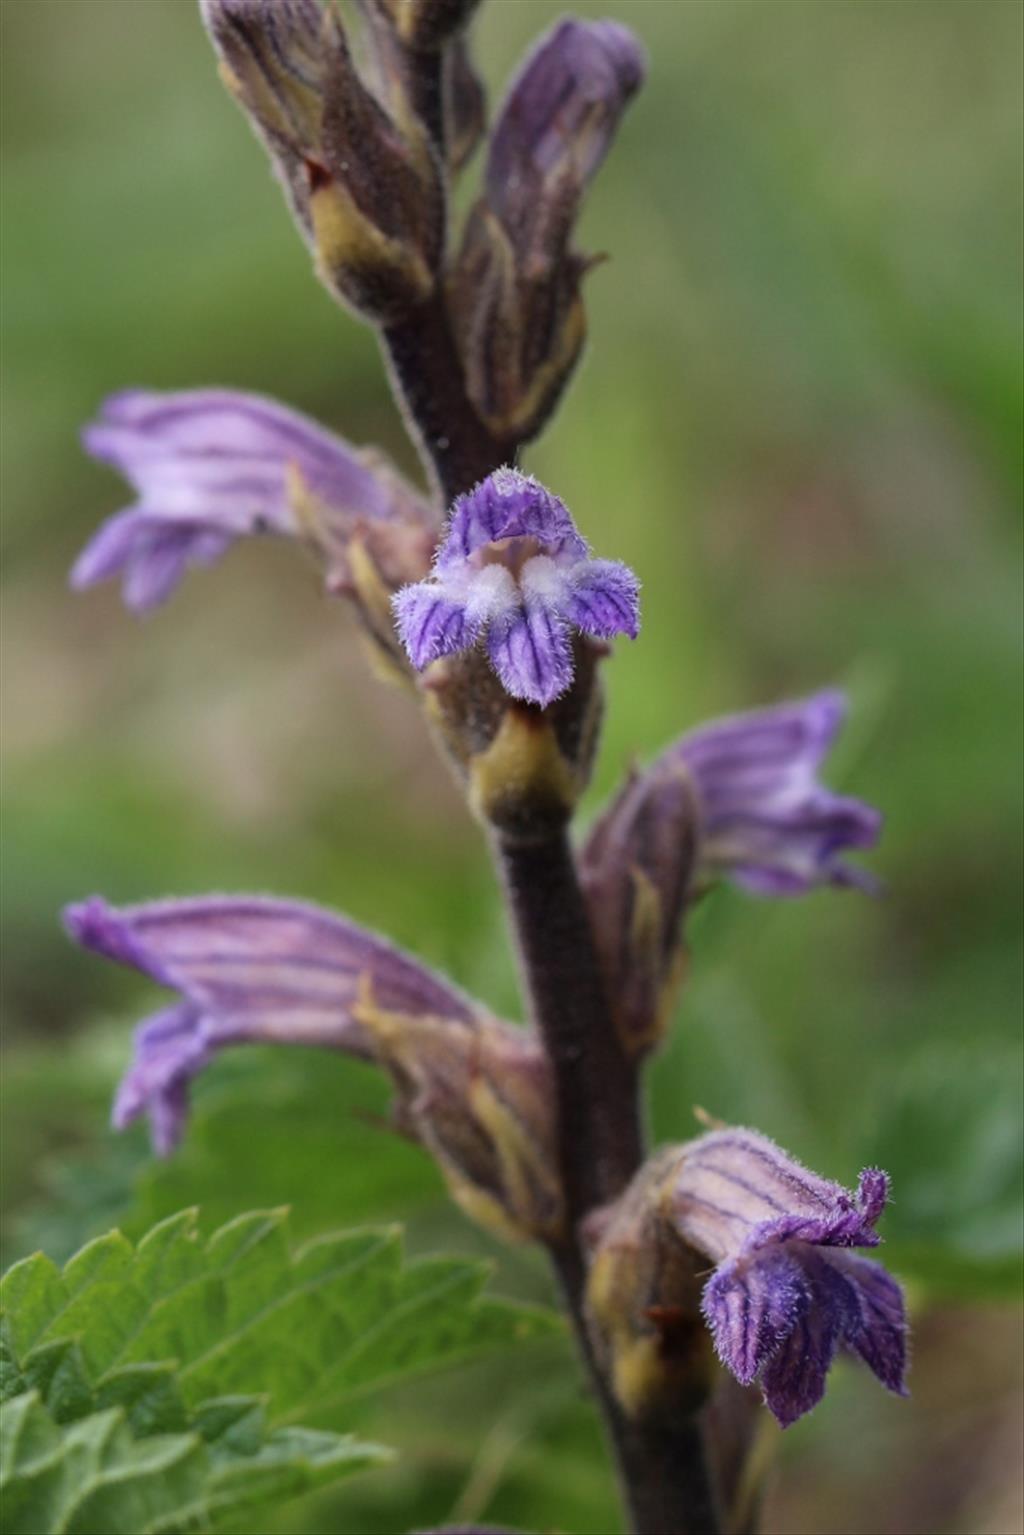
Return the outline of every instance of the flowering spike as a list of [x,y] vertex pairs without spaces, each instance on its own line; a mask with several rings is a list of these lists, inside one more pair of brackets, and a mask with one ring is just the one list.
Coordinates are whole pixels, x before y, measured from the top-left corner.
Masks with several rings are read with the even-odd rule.
[[[618,1203],[600,1216],[590,1283],[590,1308],[599,1340],[618,1362],[635,1356],[651,1330],[650,1311],[692,1307],[692,1288],[677,1255],[680,1242],[703,1265],[716,1265],[699,1302],[720,1359],[743,1386],[759,1380],[767,1404],[783,1426],[788,1426],[822,1399],[829,1369],[840,1347],[856,1353],[890,1391],[905,1395],[906,1319],[901,1289],[879,1264],[849,1252],[852,1247],[878,1245],[875,1225],[887,1193],[888,1179],[875,1169],[863,1173],[856,1195],[806,1169],[763,1136],[744,1128],[713,1132],[655,1156]],[[647,1392],[662,1379],[649,1371],[644,1379]],[[632,1235],[643,1231],[645,1252]]]
[[589,263],[571,248],[571,237],[583,196],[609,148],[623,111],[642,81],[645,63],[639,44],[626,28],[612,21],[584,22],[569,17],[559,22],[530,55],[511,88],[492,135],[485,176],[486,194],[469,218],[450,293],[470,390],[478,409],[499,438],[523,442],[537,433],[551,412],[578,358],[586,330],[579,285]]
[[204,20],[222,62],[223,79],[266,144],[302,232],[313,251],[320,276],[336,295],[377,323],[392,323],[430,295],[443,252],[444,202],[440,174],[424,133],[411,111],[392,116],[366,86],[355,68],[341,21],[331,5],[322,6],[315,0],[201,0]]
[[456,501],[429,579],[401,590],[394,600],[399,634],[414,667],[419,671],[440,657],[463,650],[485,636],[492,665],[508,695],[544,707],[567,691],[574,675],[569,629],[606,637],[621,632],[635,638],[639,627],[639,589],[635,576],[622,564],[592,559],[564,504],[534,479],[503,467]]
[[67,909],[68,932],[84,947],[134,969],[179,995],[178,1003],[146,1020],[136,1031],[134,1058],[114,1098],[113,1121],[119,1130],[146,1113],[157,1154],[169,1155],[185,1133],[190,1082],[226,1047],[250,1042],[319,1046],[378,1063],[396,1085],[396,1122],[436,1157],[454,1197],[469,1215],[506,1236],[553,1235],[562,1215],[554,1152],[554,1111],[548,1064],[533,1035],[496,1020],[441,976],[345,918],[307,904],[253,897],[227,896],[154,903],[116,911],[97,897]]

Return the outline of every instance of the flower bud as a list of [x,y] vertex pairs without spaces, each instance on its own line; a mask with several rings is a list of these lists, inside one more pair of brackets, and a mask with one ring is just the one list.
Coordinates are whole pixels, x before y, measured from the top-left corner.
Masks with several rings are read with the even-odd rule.
[[459,172],[472,156],[483,134],[486,124],[486,99],[483,85],[474,67],[466,39],[460,36],[449,46],[445,77],[446,107],[449,134],[448,159],[453,172]]
[[204,19],[221,59],[223,79],[268,147],[294,213],[313,254],[319,275],[333,293],[372,321],[386,325],[398,319],[431,294],[443,252],[444,202],[440,174],[425,134],[412,112],[391,115],[358,76],[338,14],[312,0],[202,0]]
[[579,355],[586,329],[579,284],[590,262],[570,248],[572,230],[586,189],[608,150],[622,112],[643,78],[643,53],[628,30],[612,22],[586,23],[567,18],[558,24],[531,55],[513,86],[492,136],[485,179],[486,194],[471,214],[449,292],[450,301],[471,395],[481,414],[499,440],[522,442],[537,434],[553,407]]
[[681,918],[689,890],[697,844],[698,811],[688,776],[671,761],[660,772],[643,775],[634,770],[594,827],[579,857],[580,876],[594,935],[623,1044],[631,1054],[639,1054],[656,1044],[666,1031],[686,963],[681,936]]
[[389,20],[404,45],[412,49],[425,51],[436,50],[456,37],[466,26],[480,0],[373,0],[374,4]]

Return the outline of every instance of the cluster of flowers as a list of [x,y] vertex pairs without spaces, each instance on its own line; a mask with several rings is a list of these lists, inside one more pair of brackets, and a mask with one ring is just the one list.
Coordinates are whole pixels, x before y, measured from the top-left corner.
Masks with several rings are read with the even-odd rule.
[[[338,17],[312,0],[203,0],[226,79],[263,136],[321,274],[335,293],[387,332],[443,280],[469,401],[495,442],[517,446],[540,428],[570,374],[583,338],[580,284],[587,265],[569,241],[580,200],[642,75],[643,59],[631,35],[616,24],[563,21],[541,42],[514,83],[489,140],[482,197],[470,214],[461,247],[446,267],[442,184],[483,132],[482,100],[464,38],[468,5],[439,0],[369,6],[372,80],[357,73]],[[218,390],[116,395],[84,436],[89,451],[128,478],[138,499],[100,528],[73,569],[77,588],[121,575],[127,605],[147,611],[168,597],[189,566],[211,564],[244,534],[273,533],[314,547],[330,590],[349,597],[373,640],[422,698],[428,690],[491,689],[498,720],[464,750],[475,762],[492,749],[505,715],[550,720],[584,687],[611,638],[639,633],[638,580],[624,564],[594,557],[560,498],[513,467],[500,467],[456,498],[447,515],[380,460],[270,399]],[[142,1023],[113,1111],[117,1128],[148,1114],[156,1152],[169,1155],[185,1131],[190,1083],[228,1046],[265,1041],[327,1048],[377,1063],[394,1082],[396,1122],[435,1155],[453,1195],[470,1215],[506,1235],[557,1242],[564,1225],[552,1067],[536,1033],[500,1020],[422,964],[339,915],[297,902],[226,895],[114,909],[97,897],[68,908],[67,925],[77,941],[177,994],[173,1005]],[[819,1400],[836,1350],[852,1349],[892,1391],[903,1390],[906,1333],[900,1289],[878,1264],[849,1250],[874,1245],[888,1180],[869,1170],[854,1195],[809,1172],[752,1130],[716,1130],[654,1156],[616,1203],[590,1220],[589,1322],[626,1410],[649,1394],[652,1359],[664,1360],[663,1321],[704,1273],[702,1309],[722,1361],[744,1385],[758,1379],[773,1413],[788,1424]],[[881,821],[874,809],[824,788],[818,773],[845,715],[842,695],[827,691],[798,702],[714,721],[684,734],[647,766],[633,771],[576,852],[576,866],[619,1036],[635,1060],[665,1032],[676,992],[687,910],[722,878],[760,896],[796,896],[821,885],[872,885],[844,855],[876,843]],[[441,166],[429,101],[417,100],[396,61],[403,49],[443,55],[448,167]]]

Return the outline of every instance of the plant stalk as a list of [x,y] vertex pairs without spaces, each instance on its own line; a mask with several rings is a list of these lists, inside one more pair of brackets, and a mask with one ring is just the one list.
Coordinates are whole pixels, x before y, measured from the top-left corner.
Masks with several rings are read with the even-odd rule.
[[[529,1013],[545,1044],[554,1072],[559,1132],[559,1158],[567,1211],[566,1238],[550,1252],[576,1336],[607,1430],[633,1535],[719,1535],[710,1468],[698,1418],[686,1413],[635,1423],[620,1407],[594,1355],[584,1312],[586,1266],[579,1225],[589,1212],[619,1195],[645,1160],[638,1064],[624,1052],[611,1012],[566,830],[562,828],[531,842],[494,838],[494,853],[516,942]],[[502,464],[515,461],[516,445],[494,439],[469,401],[442,290],[430,300],[381,334],[388,366],[412,434],[446,505]]]

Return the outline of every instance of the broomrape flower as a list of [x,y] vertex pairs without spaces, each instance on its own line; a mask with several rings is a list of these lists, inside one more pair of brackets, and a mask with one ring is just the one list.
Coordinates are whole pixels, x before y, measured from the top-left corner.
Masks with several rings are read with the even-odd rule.
[[584,878],[595,880],[636,860],[638,848],[657,839],[658,825],[668,832],[681,817],[692,831],[693,846],[684,849],[691,867],[691,886],[698,889],[717,878],[727,878],[753,894],[772,897],[800,895],[822,883],[874,890],[877,883],[868,872],[843,860],[846,850],[874,847],[883,823],[879,811],[859,800],[834,793],[819,782],[818,772],[847,714],[846,698],[837,690],[826,690],[803,700],[714,720],[680,737],[647,768],[634,773],[595,825],[582,854]]
[[637,1415],[656,1394],[679,1390],[679,1377],[673,1373],[672,1343],[684,1320],[697,1312],[697,1287],[704,1285],[699,1305],[721,1361],[744,1387],[758,1381],[768,1408],[786,1427],[821,1401],[829,1369],[840,1349],[858,1356],[890,1391],[906,1395],[906,1318],[901,1288],[881,1265],[850,1250],[879,1244],[875,1227],[888,1198],[889,1177],[875,1168],[862,1172],[855,1194],[807,1170],[768,1139],[749,1129],[716,1130],[651,1158],[618,1203],[598,1215],[589,1284],[589,1309],[599,1345],[610,1355],[616,1388],[625,1408]]
[[394,470],[356,449],[302,415],[261,396],[221,389],[160,393],[132,389],[107,399],[99,419],[82,434],[89,453],[121,472],[137,492],[138,501],[105,522],[80,555],[70,579],[78,590],[121,575],[125,603],[139,613],[159,605],[171,594],[189,566],[212,564],[240,537],[261,532],[313,540],[331,556],[340,555],[354,528],[363,522],[420,533],[431,526],[432,514]]
[[415,959],[337,914],[303,903],[245,896],[216,896],[151,903],[118,910],[97,897],[67,908],[64,922],[82,946],[139,972],[178,995],[177,1002],[146,1019],[136,1030],[133,1060],[118,1088],[111,1117],[118,1130],[147,1114],[156,1153],[170,1155],[185,1134],[191,1082],[225,1049],[249,1042],[321,1047],[374,1063],[387,1072],[396,1090],[395,1126],[419,1141],[438,1163],[454,1198],[471,1217],[506,1236],[551,1235],[561,1221],[561,1196],[554,1168],[554,1114],[548,1063],[533,1033],[502,1022]]
[[858,1356],[890,1391],[905,1396],[906,1324],[902,1290],[881,1265],[849,1250],[879,1245],[875,1227],[889,1197],[889,1176],[875,1168],[862,1171],[855,1194],[809,1171],[766,1138],[748,1129],[714,1131],[685,1147],[667,1196],[671,1220],[686,1242],[718,1265],[704,1290],[703,1309],[721,1360],[744,1386],[758,1379],[767,1405],[785,1427],[821,1401],[830,1365],[841,1348]]
[[544,707],[566,691],[574,677],[570,629],[604,640],[622,632],[635,639],[639,628],[639,589],[636,577],[623,563],[592,558],[564,503],[533,478],[503,467],[456,501],[430,577],[396,593],[394,606],[400,638],[416,670],[485,640],[491,664],[509,695]]

